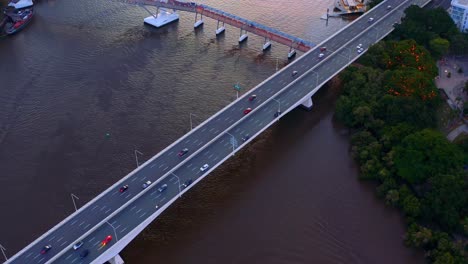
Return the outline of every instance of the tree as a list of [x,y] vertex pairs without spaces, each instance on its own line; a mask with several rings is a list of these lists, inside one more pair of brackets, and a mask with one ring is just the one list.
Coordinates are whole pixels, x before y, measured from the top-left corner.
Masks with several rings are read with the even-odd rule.
[[394,161],[397,172],[400,177],[411,183],[422,183],[428,178],[444,173],[459,172],[462,168],[464,160],[464,155],[457,145],[451,143],[439,132],[425,128],[424,130],[408,135],[403,141],[401,145],[395,148],[395,154]]
[[430,187],[429,191],[424,196],[425,211],[426,216],[430,217],[433,221],[437,222],[444,227],[453,230],[458,226],[463,210],[468,210],[468,192],[467,185],[462,175],[444,175],[440,174],[430,178],[428,182]]
[[439,58],[443,55],[447,54],[449,50],[450,44],[451,43],[447,40],[442,38],[434,38],[436,39],[432,39],[429,43],[429,47],[433,54],[435,58]]

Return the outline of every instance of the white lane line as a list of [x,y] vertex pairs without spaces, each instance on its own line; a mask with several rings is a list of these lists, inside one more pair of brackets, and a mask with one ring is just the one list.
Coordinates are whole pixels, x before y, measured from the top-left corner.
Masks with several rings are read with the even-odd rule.
[[92,245],[95,246],[101,242],[99,241],[97,241]]
[[39,257],[41,255],[39,254],[37,255],[32,259],[35,259]]
[[195,139],[193,143],[196,144],[194,143],[198,142],[198,139],[196,139],[196,141]]
[[130,211],[134,210],[136,207],[137,206],[132,206],[134,207],[131,207]]
[[25,258],[27,258],[32,255],[33,252],[29,252],[31,253],[27,254]]
[[185,144],[187,144],[192,140],[187,140],[186,139]]
[[217,134],[219,131],[220,130],[217,130],[213,133]]
[[[49,242],[53,240],[53,238],[54,240],[56,236],[51,237],[48,241],[49,241]],[[77,221],[76,219],[75,222]]]
[[149,167],[152,168],[158,164],[153,164]]
[[193,169],[192,167],[192,171],[196,170],[195,166]]
[[40,263],[46,258],[44,257],[42,258],[38,261]]
[[140,209],[136,211],[136,215],[137,214],[143,209]]
[[177,181],[176,181],[172,184],[177,184]]
[[147,212],[145,212],[141,215],[140,216],[139,218],[145,217],[143,216],[147,214]]
[[110,195],[112,196],[116,195],[118,192],[114,192]]
[[138,178],[134,177],[132,177],[134,178],[130,181],[133,182]]
[[258,125],[263,126],[264,123],[262,122]]
[[73,259],[71,263],[74,263],[77,259],[78,261],[78,258],[74,258],[76,259]]
[[154,191],[149,195],[152,196],[156,193],[157,193],[157,190]]
[[117,229],[122,225],[119,225],[114,228]]
[[216,156],[214,159],[214,161],[218,160],[219,158],[219,156]]
[[56,241],[59,242],[62,240],[63,240],[64,237],[61,237],[61,238]]
[[168,169],[169,167],[170,166],[166,166],[163,170],[164,171]]
[[197,144],[199,145],[197,146],[199,146],[203,143],[201,142]]
[[167,154],[170,155],[171,155],[175,152],[173,151],[171,151]]
[[162,168],[164,165],[165,164],[161,164],[158,168]]
[[223,120],[227,121],[229,118],[230,117],[227,117]]
[[211,159],[214,154],[212,154],[207,158],[210,159]]
[[95,240],[95,237],[93,237],[87,241],[90,243],[94,240]]
[[166,198],[167,197],[163,197],[160,201],[162,203]]
[[238,132],[240,129],[241,128],[236,128],[235,132]]
[[71,222],[71,225],[74,225],[78,220],[75,219],[75,220]]
[[85,222],[86,221],[82,221],[79,225],[80,226],[82,226]]
[[115,220],[110,224],[115,225],[117,222],[117,220]]
[[90,225],[91,224],[87,224],[84,228],[86,230]]
[[122,233],[128,228],[126,227],[119,232]]
[[208,131],[211,132],[216,128],[212,128]]
[[201,132],[204,132],[206,130],[206,126],[205,128],[201,129]]
[[113,209],[109,209],[107,210],[106,210],[105,214],[107,214]]
[[223,145],[226,146],[230,145],[230,143],[228,142]]
[[146,178],[147,177],[144,177],[140,179],[140,182],[144,181]]
[[155,197],[156,198],[160,197],[161,195],[161,193]]
[[223,143],[225,139],[223,139],[219,142],[222,143]]
[[106,207],[107,206],[103,206],[100,210],[101,211],[103,211]]
[[60,244],[60,248],[61,247],[67,243],[67,241],[64,241],[64,242]]
[[65,259],[66,259],[66,260],[73,256],[73,254],[68,255]]

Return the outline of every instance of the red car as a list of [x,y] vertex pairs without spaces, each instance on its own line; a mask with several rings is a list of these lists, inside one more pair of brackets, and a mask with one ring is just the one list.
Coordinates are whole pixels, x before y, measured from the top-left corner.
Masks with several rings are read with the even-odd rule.
[[249,97],[249,101],[252,101],[256,99],[256,95],[253,95]]
[[243,113],[245,114],[243,115],[245,115],[251,112],[253,110],[250,108],[246,108]]
[[40,252],[41,255],[43,255],[47,253],[52,247],[51,245],[48,245],[44,246]]
[[123,186],[119,189],[120,194],[121,193],[122,193],[126,191],[129,187],[128,185],[125,185]]
[[112,236],[110,235],[106,237],[101,243],[102,246],[104,246],[108,244],[112,239]]

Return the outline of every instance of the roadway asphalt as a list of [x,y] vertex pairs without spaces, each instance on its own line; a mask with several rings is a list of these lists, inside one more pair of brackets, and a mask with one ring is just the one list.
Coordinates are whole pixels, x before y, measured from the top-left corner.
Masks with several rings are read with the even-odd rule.
[[[7,263],[45,263],[61,251],[65,250],[53,263],[89,263],[119,239],[127,234],[134,228],[157,210],[155,206],[161,206],[178,194],[179,185],[190,179],[194,181],[203,176],[199,168],[206,163],[212,167],[219,163],[232,152],[231,136],[225,133],[227,128],[245,116],[242,111],[248,107],[255,108],[310,69],[315,67],[314,72],[306,75],[272,100],[263,105],[261,110],[250,113],[237,125],[228,132],[234,136],[238,146],[242,144],[242,138],[246,135],[253,135],[275,119],[274,114],[280,107],[285,110],[309,93],[316,83],[320,83],[336,72],[352,58],[358,55],[355,47],[361,43],[366,50],[380,35],[390,30],[393,24],[399,20],[400,12],[396,12],[380,21],[375,21],[388,12],[386,5],[397,6],[400,1],[390,0],[380,8],[372,10],[365,15],[375,19],[372,24],[365,19],[360,19],[322,45],[328,48],[324,59],[317,58],[320,51],[316,49],[297,59],[286,71],[281,71],[248,94],[257,94],[257,99],[249,102],[247,97],[237,101],[216,115],[201,127],[196,129],[134,174],[106,190],[100,198],[87,204],[83,210],[77,213],[62,225],[31,245],[27,250],[10,259]],[[177,165],[182,165],[155,186],[151,186],[144,194],[96,229],[84,239],[84,245],[76,253],[72,248],[72,243],[142,191],[142,183],[148,180],[154,182]],[[352,42],[334,56],[330,55],[370,25],[376,25],[376,29]],[[107,246],[101,247],[100,243],[107,235],[112,235],[113,239]],[[79,252],[86,249],[91,252],[83,261],[78,258]],[[39,254],[42,247],[48,244],[52,245],[52,249],[44,255]],[[181,158],[176,154],[183,148],[188,148],[190,152]],[[161,194],[157,189],[162,183],[170,186]],[[125,193],[119,193],[119,188],[127,183],[130,187]],[[205,147],[207,143],[220,134],[224,135]],[[295,77],[290,76],[293,69],[299,72]],[[196,155],[192,155],[197,149],[205,148]],[[323,60],[322,64],[316,65]]]

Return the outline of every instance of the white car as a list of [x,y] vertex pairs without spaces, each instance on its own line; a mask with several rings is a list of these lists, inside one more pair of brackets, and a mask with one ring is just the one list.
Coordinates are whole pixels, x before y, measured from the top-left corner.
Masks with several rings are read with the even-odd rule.
[[357,50],[358,53],[362,53],[364,50],[365,49],[361,48]]
[[152,182],[150,181],[146,181],[142,186],[143,189],[147,188],[148,186],[152,184]]
[[358,49],[362,48],[362,44],[358,44],[360,45],[356,46],[356,49]]
[[323,58],[324,56],[323,52],[322,54],[321,52],[318,56],[318,58]]
[[81,241],[77,242],[73,247],[73,250],[76,250],[80,248],[84,243]]
[[374,18],[373,19],[372,17],[368,19],[368,22],[373,22]]
[[201,173],[202,172],[206,171],[209,167],[209,165],[208,164],[204,164],[200,169]]
[[390,6],[389,4],[387,7],[388,10],[392,8],[391,4]]

